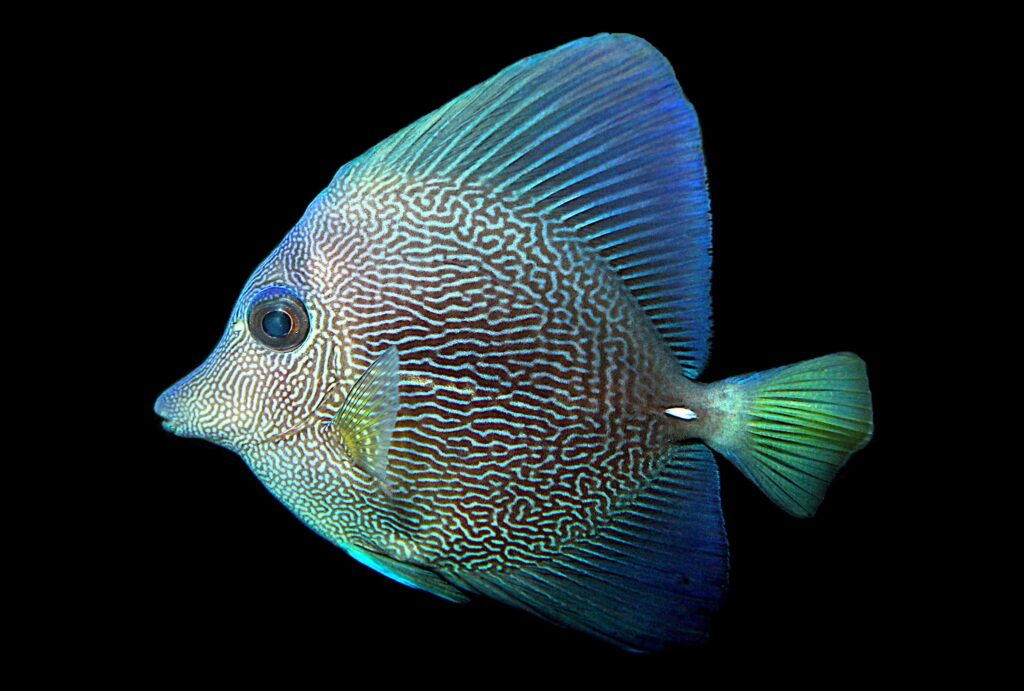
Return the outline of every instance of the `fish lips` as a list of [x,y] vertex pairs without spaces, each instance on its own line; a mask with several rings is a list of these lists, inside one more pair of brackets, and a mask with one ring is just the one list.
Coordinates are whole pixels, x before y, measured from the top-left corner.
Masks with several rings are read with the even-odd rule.
[[188,433],[181,421],[176,419],[177,410],[176,393],[177,385],[163,392],[154,403],[154,412],[162,419],[161,424],[164,429],[178,436],[187,437],[193,437],[197,435]]
[[181,386],[179,382],[161,394],[154,404],[154,411],[161,419],[162,428],[178,437],[202,439],[217,444],[225,444],[230,440],[220,439],[214,430],[204,430],[187,404],[181,400]]

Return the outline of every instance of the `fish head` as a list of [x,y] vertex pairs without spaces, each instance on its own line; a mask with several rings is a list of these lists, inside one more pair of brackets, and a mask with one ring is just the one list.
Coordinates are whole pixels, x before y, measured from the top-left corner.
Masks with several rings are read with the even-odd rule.
[[325,405],[343,373],[349,370],[344,324],[339,323],[329,272],[337,273],[337,267],[328,267],[318,246],[320,234],[311,230],[307,215],[251,275],[235,305],[223,335],[216,347],[199,367],[164,392],[155,403],[155,412],[164,419],[164,427],[179,436],[203,439],[236,452],[251,464],[260,447],[280,437],[298,433],[316,423],[318,409]]

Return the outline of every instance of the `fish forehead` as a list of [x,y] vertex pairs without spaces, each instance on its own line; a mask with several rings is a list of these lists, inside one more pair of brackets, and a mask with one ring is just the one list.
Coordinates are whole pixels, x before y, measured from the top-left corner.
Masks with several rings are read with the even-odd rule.
[[669,445],[650,410],[656,383],[680,378],[670,352],[620,281],[591,248],[555,220],[535,213],[530,206],[481,188],[446,180],[375,179],[337,180],[298,229],[309,288],[323,305],[327,332],[342,334],[333,341],[349,355],[350,367],[338,375],[348,385],[385,349],[395,344],[401,353],[401,402],[388,460],[395,496],[383,498],[358,470],[345,467],[326,445],[308,440],[255,454],[250,464],[270,490],[313,528],[338,544],[357,543],[392,550],[396,544],[414,544],[422,559],[444,566],[482,568],[529,562],[593,530],[617,506],[634,496],[653,476]]

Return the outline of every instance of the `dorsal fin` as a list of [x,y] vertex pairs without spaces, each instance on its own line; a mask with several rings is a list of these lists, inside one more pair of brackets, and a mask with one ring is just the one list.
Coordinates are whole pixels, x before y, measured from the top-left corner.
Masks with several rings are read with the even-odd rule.
[[700,133],[695,111],[685,98],[667,60],[647,42],[631,35],[598,35],[519,61],[373,148],[336,177],[336,182],[349,174],[417,179],[443,179],[490,189],[521,206],[540,212],[543,219],[571,228],[605,258],[627,285],[684,367],[686,375],[696,379],[707,361],[710,335],[710,217]]

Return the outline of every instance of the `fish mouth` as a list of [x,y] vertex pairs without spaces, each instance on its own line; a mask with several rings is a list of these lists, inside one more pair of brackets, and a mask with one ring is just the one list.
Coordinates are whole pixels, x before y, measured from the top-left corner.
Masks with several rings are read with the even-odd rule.
[[174,420],[169,398],[170,389],[161,395],[154,404],[154,411],[161,419],[161,425],[163,429],[177,436],[182,436],[180,423]]
[[161,413],[161,425],[164,430],[173,434],[176,436],[188,436],[182,432],[182,428],[180,423],[168,417],[164,417]]
[[214,443],[221,443],[211,437],[196,430],[185,421],[176,420],[168,417],[161,420],[161,425],[163,429],[177,437],[188,438],[206,439]]

